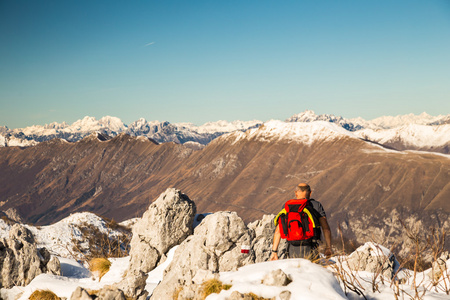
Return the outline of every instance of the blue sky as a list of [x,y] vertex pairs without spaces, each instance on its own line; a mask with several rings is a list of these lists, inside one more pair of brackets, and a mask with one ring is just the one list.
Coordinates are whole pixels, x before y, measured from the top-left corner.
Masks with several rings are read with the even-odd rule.
[[360,116],[369,120],[383,115],[416,114],[424,112],[434,115],[450,113],[450,0],[368,1],[302,1],[298,0],[268,1],[261,0],[199,1],[10,1],[0,0],[0,124],[11,128],[65,121],[71,123],[88,115],[100,118],[107,115],[120,117],[127,125],[141,117],[149,120],[176,122],[191,122],[201,126],[204,122],[222,120],[285,119],[306,109],[350,118]]

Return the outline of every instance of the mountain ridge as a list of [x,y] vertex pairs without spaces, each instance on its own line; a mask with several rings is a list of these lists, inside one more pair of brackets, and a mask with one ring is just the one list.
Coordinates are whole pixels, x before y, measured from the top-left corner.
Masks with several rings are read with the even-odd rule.
[[[128,125],[124,124],[119,118],[107,116],[97,120],[93,117],[86,116],[70,125],[66,123],[53,123],[42,126],[33,126],[11,130],[4,126],[0,126],[0,147],[12,146],[27,147],[34,146],[41,142],[57,138],[64,139],[71,142],[79,141],[90,134],[96,132],[113,137],[121,133],[126,133],[132,136],[143,136],[159,143],[172,142],[189,145],[192,149],[201,149],[213,140],[222,135],[237,131],[244,132],[276,120],[262,122],[257,120],[249,121],[235,121],[231,122],[223,121],[209,122],[199,126],[189,123],[174,123],[154,121],[148,121],[142,118]],[[317,115],[312,110],[306,110],[285,120],[285,123],[304,123],[325,122],[339,126],[363,139],[384,145],[399,150],[416,150],[438,152],[446,154],[450,153],[450,130],[448,126],[450,115],[431,116],[425,113],[416,116],[412,114],[393,117],[389,116],[377,118],[371,121],[366,121],[361,118],[347,119],[329,114]],[[430,134],[435,135],[430,128],[440,127],[440,139],[430,138]],[[428,126],[416,131],[408,129],[415,125]],[[396,137],[391,139],[393,132],[397,132]]]
[[[117,219],[133,217],[136,212],[145,208],[149,201],[168,187],[177,187],[197,197],[199,208],[204,211],[237,210],[248,221],[267,213],[276,213],[282,200],[291,197],[291,187],[302,181],[310,182],[319,198],[332,212],[330,217],[341,215],[338,219],[345,218],[349,211],[358,209],[367,214],[376,209],[386,208],[401,201],[414,211],[443,209],[450,214],[447,201],[450,155],[393,150],[362,140],[338,126],[327,122],[299,123],[286,123],[279,121],[271,121],[257,129],[226,134],[210,143],[202,150],[194,150],[183,145],[172,143],[158,144],[142,137],[133,137],[123,133],[111,139],[100,139],[95,134],[75,143],[69,143],[63,140],[53,140],[41,143],[34,147],[22,148],[12,147],[0,148],[0,210],[15,208],[26,220],[44,224],[72,212],[88,210]],[[312,132],[305,131],[308,126]]]

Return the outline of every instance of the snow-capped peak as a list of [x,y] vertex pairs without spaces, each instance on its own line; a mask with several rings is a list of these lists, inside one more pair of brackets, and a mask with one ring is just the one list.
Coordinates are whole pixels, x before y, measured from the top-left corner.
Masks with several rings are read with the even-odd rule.
[[397,142],[401,142],[405,145],[410,146],[414,146],[418,148],[427,148],[444,146],[449,143],[450,131],[450,124],[433,126],[410,124],[391,129],[379,130],[366,129],[355,132],[356,135],[362,138],[377,142],[381,144],[388,144]]
[[368,128],[373,128],[371,129],[377,128],[388,129],[402,126],[415,124],[418,125],[426,125],[437,122],[447,117],[443,115],[436,116],[432,116],[424,112],[419,115],[409,114],[405,115],[389,116],[385,116],[374,119],[368,122],[369,124]]
[[234,143],[243,139],[249,140],[254,139],[261,141],[270,141],[285,140],[299,142],[310,145],[315,141],[322,140],[329,140],[346,137],[357,138],[354,134],[335,124],[324,121],[317,121],[305,123],[301,122],[293,122],[295,123],[272,120],[265,123],[257,129],[251,129],[245,132],[237,132],[226,135],[222,138],[230,139],[234,139]]

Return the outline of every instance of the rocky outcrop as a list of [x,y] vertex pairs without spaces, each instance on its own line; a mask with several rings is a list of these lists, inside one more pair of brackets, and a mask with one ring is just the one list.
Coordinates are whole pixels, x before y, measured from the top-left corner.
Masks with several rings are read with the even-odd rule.
[[97,292],[96,291],[96,295],[90,295],[85,289],[81,287],[77,287],[70,297],[70,300],[90,300],[94,299],[99,300],[126,300],[126,298],[123,291],[120,290],[114,287],[109,286],[105,286]]
[[154,202],[150,206],[143,216],[133,227],[133,236],[131,242],[130,261],[130,265],[125,279],[117,285],[128,296],[137,297],[145,292],[145,284],[146,274],[155,268],[160,260],[173,246],[178,245],[190,235],[193,233],[193,223],[196,212],[196,208],[195,203],[188,198],[188,196],[173,188],[169,188]]
[[427,275],[433,280],[437,282],[442,276],[448,272],[448,270],[447,266],[450,265],[450,255],[448,251],[445,251],[441,253],[441,255],[432,263],[432,267],[431,269],[428,273]]
[[166,253],[172,247],[179,244],[188,236],[192,234],[193,228],[193,223],[196,211],[196,207],[193,201],[188,198],[188,196],[173,188],[169,188],[154,202],[150,206],[143,216],[133,227],[133,237],[131,241],[130,266],[130,270],[140,270],[146,273],[152,270],[157,264],[162,255]]
[[[255,237],[252,242],[252,247],[251,247],[255,257],[255,263],[267,261],[270,257],[272,248],[273,239],[275,228],[274,222],[275,215],[264,215],[261,220],[258,220],[247,225],[249,229],[253,230]],[[280,259],[286,258],[287,252],[287,244],[285,239],[281,239],[280,243],[278,247],[278,255]]]
[[48,273],[60,275],[60,264],[58,259],[51,256],[49,252],[45,248],[37,249],[33,235],[28,229],[21,225],[16,224],[11,227],[8,239],[0,239],[0,267],[1,271],[0,278],[0,287],[7,288],[11,288],[14,286],[24,286],[28,284],[37,276],[43,273]]
[[399,267],[399,264],[396,259],[394,255],[387,249],[379,245],[375,244],[369,242],[360,247],[354,252],[349,256],[346,262],[349,268],[354,271],[366,271],[371,273],[380,274],[389,279],[392,279]]
[[90,294],[83,288],[78,286],[72,294],[70,298],[70,300],[92,300],[92,298]]
[[[177,248],[173,260],[166,270],[162,281],[153,292],[152,299],[170,299],[176,290],[194,284],[194,279],[199,283],[198,275],[215,273],[226,271],[236,270],[238,267],[253,263],[255,258],[253,252],[245,253],[241,253],[242,246],[250,245],[254,237],[254,232],[248,229],[241,218],[234,212],[219,212],[206,216],[202,221],[195,229],[194,234],[190,236]],[[210,271],[205,273],[205,270]]]

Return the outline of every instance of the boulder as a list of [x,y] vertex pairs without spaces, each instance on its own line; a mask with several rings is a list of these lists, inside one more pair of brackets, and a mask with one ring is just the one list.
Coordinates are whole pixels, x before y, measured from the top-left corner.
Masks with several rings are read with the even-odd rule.
[[100,300],[126,300],[126,298],[123,291],[117,288],[116,288],[109,286],[104,286],[98,293],[98,297],[95,299]]
[[37,276],[43,273],[51,273],[56,275],[60,275],[60,266],[59,262],[56,258],[52,258],[49,252],[44,248],[38,250],[32,233],[26,228],[19,224],[14,224],[10,230],[8,239],[0,239],[0,287],[7,288],[11,288],[14,286],[26,286]]
[[281,270],[280,268],[269,273],[263,278],[262,282],[264,285],[273,286],[285,286],[292,282],[292,280],[289,275],[288,275]]
[[128,272],[122,281],[114,285],[114,288],[117,288],[123,291],[126,296],[131,297],[136,299],[142,297],[145,299],[149,293],[145,289],[146,284],[146,280],[148,276],[147,274],[141,271],[137,270],[133,270],[132,273],[128,271]]
[[136,298],[142,296],[145,291],[145,286],[146,274],[155,268],[168,251],[168,250],[184,241],[193,231],[193,223],[196,212],[196,208],[195,203],[188,198],[188,196],[173,188],[169,188],[159,196],[157,200],[151,204],[143,216],[133,227],[133,236],[130,244],[131,248],[130,255],[130,266],[126,272],[126,276],[117,286],[128,296]]
[[395,273],[399,267],[399,264],[394,255],[387,249],[380,245],[369,242],[358,248],[358,249],[348,256],[347,261],[348,266],[351,270],[358,271],[365,271],[377,274],[378,273],[386,277],[387,278],[392,279]]
[[428,273],[428,277],[434,281],[438,281],[447,270],[447,264],[450,258],[450,255],[448,251],[445,251],[441,253],[441,255],[432,263],[432,267],[431,269]]
[[[254,231],[255,238],[252,242],[252,247],[251,247],[255,257],[255,263],[267,261],[270,257],[271,253],[275,228],[274,219],[275,215],[264,215],[262,219],[248,224],[248,228]],[[285,258],[287,253],[287,244],[285,239],[281,239],[280,243],[278,247],[278,255],[280,259]]]
[[[254,255],[252,251],[248,253],[241,253],[241,247],[244,245],[251,245],[254,237],[254,230],[249,230],[240,217],[234,212],[218,212],[207,216],[202,221],[195,229],[194,234],[190,236],[176,249],[174,257],[171,263],[166,270],[162,281],[155,289],[151,299],[171,299],[175,291],[194,284],[194,280],[199,283],[198,277],[211,277],[211,273],[236,270],[237,268],[254,262]],[[201,272],[200,276],[196,275]]]
[[130,269],[141,270],[146,273],[152,270],[158,263],[162,255],[175,245],[179,245],[186,237],[192,234],[193,230],[193,223],[196,211],[195,203],[188,198],[188,196],[173,188],[169,188],[154,202],[150,206],[143,216],[133,227],[133,236],[130,244],[131,248],[130,257]]
[[292,295],[293,294],[289,291],[288,290],[281,292],[279,296],[280,300],[290,300]]
[[89,294],[85,289],[81,287],[77,287],[73,293],[72,294],[70,298],[70,300],[92,300],[93,298],[93,297],[89,295]]
[[233,291],[228,299],[231,300],[251,300],[253,299],[251,295],[246,294],[242,294],[237,291]]

